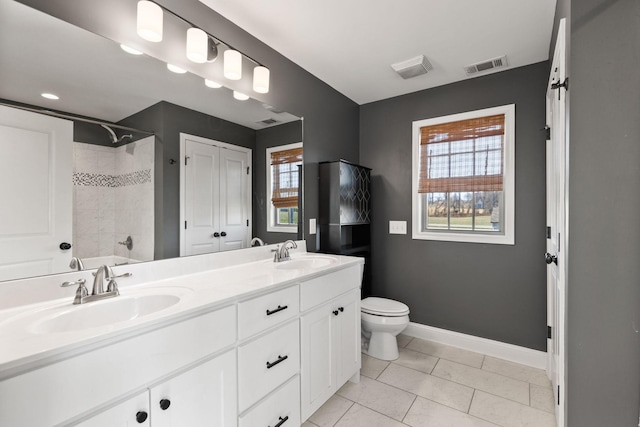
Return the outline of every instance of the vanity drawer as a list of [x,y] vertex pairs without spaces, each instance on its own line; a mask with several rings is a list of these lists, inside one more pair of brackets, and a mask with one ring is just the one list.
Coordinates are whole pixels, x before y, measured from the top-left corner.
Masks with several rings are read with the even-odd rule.
[[239,427],[245,427],[268,426],[273,427],[279,423],[281,427],[296,427],[300,426],[300,406],[299,377],[295,376],[286,384],[244,415],[239,418]]
[[276,388],[294,375],[299,372],[300,363],[299,356],[299,322],[295,320],[249,343],[238,348],[238,372],[239,406],[240,412],[244,411],[268,393]]
[[299,314],[299,287],[296,285],[291,287],[259,297],[238,303],[238,334],[240,340],[244,339],[263,331],[270,327],[289,319],[293,318]]
[[300,283],[300,299],[301,311],[305,311],[342,294],[352,289],[361,287],[362,273],[362,269],[361,265],[357,265]]

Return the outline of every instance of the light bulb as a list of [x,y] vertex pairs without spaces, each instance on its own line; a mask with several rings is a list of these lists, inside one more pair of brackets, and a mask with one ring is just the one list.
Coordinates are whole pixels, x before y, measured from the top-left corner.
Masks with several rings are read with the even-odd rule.
[[120,46],[122,50],[130,54],[135,55],[141,55],[144,53],[128,46],[123,44],[120,45]]
[[41,96],[48,99],[53,100],[59,100],[59,97],[57,95],[50,93],[42,93]]
[[222,87],[222,85],[212,80],[206,79],[205,80],[205,84],[207,87],[216,89]]
[[162,41],[163,35],[163,12],[160,6],[150,1],[143,0],[138,2],[137,7],[137,32],[139,36],[146,40],[153,42],[158,42]]
[[255,92],[262,93],[267,93],[269,90],[269,81],[270,73],[269,69],[263,66],[258,66],[254,68],[253,83],[253,88]]
[[208,35],[202,30],[198,28],[189,28],[187,31],[186,55],[188,59],[196,63],[204,63],[207,61],[208,51]]
[[233,95],[235,99],[243,101],[249,99],[249,96],[246,95],[237,91],[233,91]]
[[169,63],[167,63],[167,68],[171,71],[178,74],[183,74],[187,72],[188,71],[184,69]]
[[233,50],[227,50],[224,54],[224,76],[231,80],[240,80],[242,76],[242,58],[241,54],[237,51]]

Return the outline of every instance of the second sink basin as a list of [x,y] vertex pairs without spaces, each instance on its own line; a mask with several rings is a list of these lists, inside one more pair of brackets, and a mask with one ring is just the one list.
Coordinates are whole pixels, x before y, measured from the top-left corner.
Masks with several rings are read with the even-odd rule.
[[280,262],[275,264],[275,268],[285,270],[302,270],[315,269],[327,266],[336,263],[336,259],[330,257],[316,256],[309,256],[303,257],[293,258],[290,260]]

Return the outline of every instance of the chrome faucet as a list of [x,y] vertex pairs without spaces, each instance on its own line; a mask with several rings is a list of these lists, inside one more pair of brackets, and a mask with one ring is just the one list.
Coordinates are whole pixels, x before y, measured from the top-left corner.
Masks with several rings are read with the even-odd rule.
[[80,271],[84,270],[84,266],[82,261],[81,258],[74,256],[71,260],[69,266],[70,268],[75,270]]
[[297,249],[297,244],[292,240],[287,240],[280,246],[273,250],[275,252],[274,257],[274,262],[280,262],[285,261],[290,259],[289,249],[294,248],[292,249]]
[[256,242],[259,246],[263,246],[266,244],[263,240],[258,237],[253,237],[250,243],[250,247],[253,247]]
[[[115,279],[122,277],[130,277],[132,273],[126,273],[116,276],[110,266],[105,265],[101,265],[93,275],[95,276],[92,291],[90,295],[85,285],[86,282],[83,278],[76,281],[62,283],[61,286],[64,287],[78,285],[73,304],[82,304],[88,302],[114,297],[119,295],[118,285]],[[104,290],[104,281],[108,281],[106,291]]]

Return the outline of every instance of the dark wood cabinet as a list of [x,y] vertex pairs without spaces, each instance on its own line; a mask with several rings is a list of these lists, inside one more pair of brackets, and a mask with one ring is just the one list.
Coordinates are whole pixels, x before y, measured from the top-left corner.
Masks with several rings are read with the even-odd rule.
[[370,256],[371,252],[370,241],[371,205],[371,169],[342,160],[329,162],[323,162],[319,164],[320,185],[319,190],[319,215],[320,251],[326,253],[360,256],[365,258],[365,268],[363,280],[363,297],[368,296],[370,292],[371,281],[370,274]]

